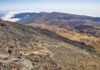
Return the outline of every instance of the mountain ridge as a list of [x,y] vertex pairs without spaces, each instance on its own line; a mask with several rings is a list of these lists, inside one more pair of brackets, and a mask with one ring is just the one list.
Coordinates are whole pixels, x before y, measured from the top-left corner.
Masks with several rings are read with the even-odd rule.
[[[100,21],[100,17],[95,17],[83,15],[79,15],[66,13],[56,12],[50,12],[52,13],[46,12],[42,12],[38,13],[34,12],[11,12],[7,13],[9,16],[9,18],[15,18],[13,17],[17,18],[15,17],[20,18],[20,16],[19,17],[15,15],[19,15],[17,14],[21,15],[23,14],[25,17],[25,15],[29,15],[32,14],[30,15],[34,14],[32,15],[37,14],[41,14],[39,15],[45,14],[43,15],[48,14],[49,15],[50,13],[50,15],[54,14],[54,15],[58,14],[59,15],[60,14],[64,16],[64,15],[67,16],[73,16],[80,17],[78,16],[85,18],[85,17],[88,18],[94,18],[94,20]],[[2,21],[4,17],[5,18],[6,18],[6,14],[5,13],[5,15],[2,19]],[[11,14],[13,16],[10,16],[9,14]],[[21,16],[22,18],[24,16]],[[6,19],[4,19],[5,21]],[[16,21],[15,20],[15,22],[16,22]],[[8,20],[9,20],[9,19],[8,19]]]

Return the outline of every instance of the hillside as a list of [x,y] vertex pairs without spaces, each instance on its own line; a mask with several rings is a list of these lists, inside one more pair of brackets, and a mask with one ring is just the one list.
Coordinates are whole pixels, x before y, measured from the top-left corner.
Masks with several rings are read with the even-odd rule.
[[[57,33],[45,28],[45,29],[43,28],[27,26],[19,24],[12,22],[4,21],[0,20],[0,70],[100,70],[100,58],[96,55],[94,54],[96,51],[94,47],[94,46],[89,45],[84,43],[85,42],[80,42],[76,40],[76,41],[63,36]],[[8,58],[7,49],[9,46],[14,47],[13,54],[11,58]],[[23,61],[18,60],[17,56],[18,56],[17,52],[19,52],[20,50],[23,54],[22,53],[23,59]]]
[[[49,70],[59,70],[56,68],[59,68],[55,62],[50,58],[52,57],[50,57],[52,52],[51,52],[47,49],[45,47],[41,47],[41,41],[43,42],[48,41],[49,44],[49,42],[52,43],[52,41],[48,38],[36,31],[33,28],[29,27],[23,26],[19,24],[11,23],[13,22],[0,21],[0,70],[15,70],[13,69],[20,70],[18,69],[23,70],[31,70],[33,69],[38,70],[40,69],[47,70],[43,68],[48,67]],[[14,47],[13,55],[12,58],[8,58],[7,51],[6,49],[10,46]],[[23,60],[22,62],[17,59],[18,55],[17,52],[19,52],[19,51],[23,52],[23,58],[24,62]]]
[[[76,29],[73,29],[65,28],[53,25],[52,27],[52,25],[40,24],[35,24],[31,23],[33,24],[28,24],[28,26],[31,26],[40,28],[49,30],[57,34],[62,36],[62,37],[66,38],[75,42],[75,41],[84,43],[84,44],[92,46],[94,49],[95,47],[95,49],[98,53],[99,56],[100,54],[100,39],[99,34],[100,30],[98,30],[98,31],[94,29],[94,27],[86,25],[79,25],[82,27],[77,26],[77,28]],[[80,31],[81,30],[84,30],[86,32]],[[79,30],[76,30],[78,28]],[[93,32],[94,30],[94,34]]]

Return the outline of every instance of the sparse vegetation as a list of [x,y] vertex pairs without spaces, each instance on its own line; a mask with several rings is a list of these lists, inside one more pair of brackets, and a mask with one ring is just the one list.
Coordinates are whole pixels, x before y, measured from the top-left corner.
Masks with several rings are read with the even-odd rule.
[[[100,70],[100,58],[94,54],[93,55],[93,51],[88,51],[91,50],[91,49],[96,51],[94,46],[91,46],[90,42],[89,44],[86,43],[89,39],[91,42],[90,38],[96,39],[96,37],[92,37],[85,35],[81,35],[83,34],[76,33],[78,35],[74,36],[73,36],[69,30],[69,36],[66,31],[65,35],[66,34],[65,36],[64,33],[62,29],[52,31],[49,27],[46,29],[28,26],[23,25],[14,23],[12,22],[4,21],[0,21],[0,57],[0,70]],[[13,46],[14,48],[13,52],[12,57],[9,58],[8,56],[7,49],[9,46]],[[21,61],[17,58],[19,54],[18,54],[21,50],[22,56],[22,61]],[[1,26],[2,22],[5,23],[5,26]],[[75,39],[76,36],[79,39]],[[53,32],[56,31],[58,32]],[[57,29],[56,27],[55,29]],[[75,34],[75,32],[73,33]],[[83,41],[80,41],[81,40]]]

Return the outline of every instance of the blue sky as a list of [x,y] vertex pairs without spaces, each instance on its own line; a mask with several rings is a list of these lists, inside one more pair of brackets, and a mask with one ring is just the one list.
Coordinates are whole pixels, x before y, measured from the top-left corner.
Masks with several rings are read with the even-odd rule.
[[27,11],[42,12],[60,12],[69,13],[78,14],[87,15],[96,16],[100,16],[100,0],[0,0],[0,11],[4,12],[5,11]]

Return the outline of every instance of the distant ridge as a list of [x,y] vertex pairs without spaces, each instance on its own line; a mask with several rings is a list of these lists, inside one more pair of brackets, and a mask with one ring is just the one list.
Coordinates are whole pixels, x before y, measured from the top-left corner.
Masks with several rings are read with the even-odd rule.
[[[81,20],[83,19],[83,20],[96,21],[96,22],[100,22],[100,18],[98,17],[85,16],[85,15],[68,14],[69,13],[51,12],[51,13],[48,13],[48,12],[40,12],[40,13],[35,13],[35,12],[24,12],[22,11],[22,12],[9,12],[3,16],[2,17],[3,20],[8,20],[8,21],[18,22],[21,23],[21,22],[24,22],[24,19],[28,21],[26,23],[28,23],[29,21],[32,22],[32,18],[34,20],[34,19],[38,19],[38,16],[39,18],[44,18],[45,19],[44,17],[48,18],[49,20],[51,16],[51,18],[60,18],[63,19],[64,21],[65,19],[68,20],[70,18],[70,19],[73,19],[74,18],[74,19],[80,19]],[[56,17],[53,16],[56,16]],[[43,16],[45,16],[43,17]],[[37,18],[36,18],[37,17]],[[65,18],[64,18],[65,17]],[[29,19],[30,18],[30,19]]]

